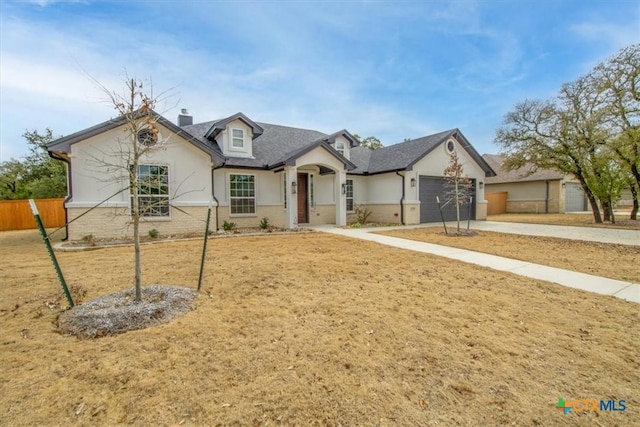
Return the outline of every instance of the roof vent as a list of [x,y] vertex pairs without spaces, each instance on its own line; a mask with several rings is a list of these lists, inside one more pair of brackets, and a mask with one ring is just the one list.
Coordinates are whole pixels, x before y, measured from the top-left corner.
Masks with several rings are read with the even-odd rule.
[[178,126],[181,127],[191,125],[193,124],[193,116],[191,116],[186,108],[182,108],[180,114],[178,115],[177,122]]

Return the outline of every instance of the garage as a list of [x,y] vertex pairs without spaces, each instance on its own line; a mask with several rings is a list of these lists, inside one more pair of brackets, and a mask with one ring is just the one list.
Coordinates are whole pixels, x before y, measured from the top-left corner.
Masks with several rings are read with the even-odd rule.
[[583,211],[587,210],[586,203],[586,198],[583,190],[580,184],[576,183],[570,183],[568,182],[564,184],[565,186],[565,212],[572,212]]
[[[447,184],[443,177],[439,177],[419,176],[419,183],[420,217],[420,223],[436,222],[441,221],[441,218],[436,197],[440,198],[441,204],[446,201]],[[445,221],[451,221],[456,220],[456,211],[455,204],[452,200],[442,210]],[[476,206],[475,187],[476,189],[475,180],[472,180],[472,194],[473,200],[471,208],[471,219],[475,219]],[[461,220],[467,220],[469,212],[469,205],[461,206],[460,217]]]

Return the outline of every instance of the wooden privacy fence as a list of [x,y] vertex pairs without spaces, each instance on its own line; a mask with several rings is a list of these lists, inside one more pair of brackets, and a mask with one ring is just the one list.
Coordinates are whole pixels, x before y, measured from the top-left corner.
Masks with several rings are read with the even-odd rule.
[[488,215],[494,215],[499,214],[506,213],[507,201],[508,192],[499,192],[493,193],[485,194],[485,199],[488,201],[487,212]]
[[[36,229],[37,227],[33,214],[30,208],[28,200],[6,200],[0,202],[0,231],[31,229]],[[65,226],[65,221],[64,198],[57,198],[55,199],[39,199],[35,200],[37,206],[45,227],[49,228]]]

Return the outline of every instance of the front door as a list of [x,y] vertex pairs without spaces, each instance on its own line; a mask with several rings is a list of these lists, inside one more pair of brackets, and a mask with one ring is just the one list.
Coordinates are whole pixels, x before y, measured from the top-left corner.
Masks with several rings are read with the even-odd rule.
[[298,224],[303,224],[308,223],[308,201],[307,192],[308,184],[307,186],[308,175],[304,173],[298,173],[297,178],[298,202]]

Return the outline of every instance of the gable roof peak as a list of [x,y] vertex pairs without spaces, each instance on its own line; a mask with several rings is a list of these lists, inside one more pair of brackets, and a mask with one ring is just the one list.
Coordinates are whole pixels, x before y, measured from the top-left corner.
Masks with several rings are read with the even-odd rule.
[[214,139],[219,133],[225,129],[228,124],[236,120],[241,120],[250,127],[251,127],[254,139],[263,133],[264,129],[259,125],[241,112],[239,112],[226,118],[214,121],[210,129],[205,133],[204,137],[208,139]]

